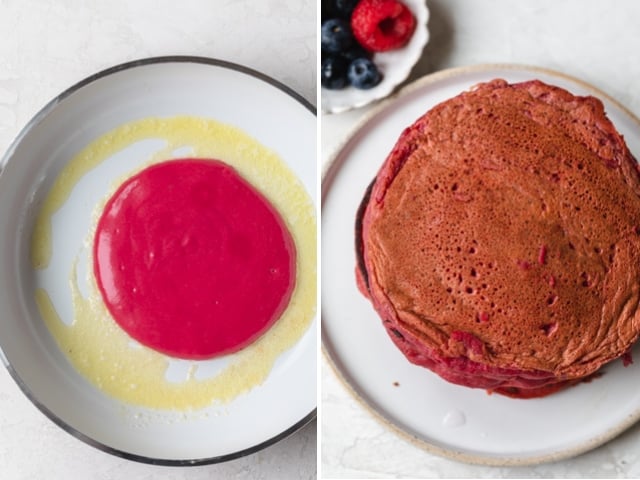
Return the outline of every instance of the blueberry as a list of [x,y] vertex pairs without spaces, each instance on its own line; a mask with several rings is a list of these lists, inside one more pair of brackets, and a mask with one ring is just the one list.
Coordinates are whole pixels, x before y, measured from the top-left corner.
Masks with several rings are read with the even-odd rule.
[[342,89],[348,85],[348,77],[347,73],[349,66],[349,62],[344,57],[337,55],[332,55],[327,57],[322,61],[321,68],[321,85],[328,89]]
[[369,58],[357,58],[350,63],[348,70],[348,78],[352,86],[361,89],[369,89],[379,84],[382,79],[382,76],[374,63]]
[[334,0],[334,10],[337,15],[343,18],[350,18],[351,14],[359,0]]
[[331,7],[330,3],[332,3],[328,0],[322,0],[321,3],[321,22],[325,22],[323,21],[328,18],[331,14]]
[[350,62],[358,58],[365,58],[372,59],[373,54],[365,49],[356,42],[348,49],[341,52],[341,55],[346,58]]
[[331,53],[338,53],[346,50],[350,48],[354,42],[353,36],[349,22],[343,19],[337,18],[332,18],[322,23],[321,30],[321,49]]
[[323,20],[327,18],[336,17],[343,18],[349,20],[354,9],[359,0],[321,0],[321,17]]

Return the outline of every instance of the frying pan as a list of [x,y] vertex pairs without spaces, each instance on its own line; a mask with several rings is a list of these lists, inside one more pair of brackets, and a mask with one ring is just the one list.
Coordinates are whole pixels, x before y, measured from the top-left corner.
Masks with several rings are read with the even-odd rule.
[[[190,412],[151,409],[126,404],[102,392],[79,374],[60,350],[41,317],[34,298],[36,284],[29,253],[30,239],[38,209],[57,176],[74,154],[101,135],[125,123],[142,118],[184,115],[210,118],[239,128],[268,148],[274,150],[301,181],[315,205],[316,199],[316,110],[290,89],[265,75],[242,66],[206,57],[154,57],[119,65],[96,74],[76,84],[48,103],[22,130],[3,157],[0,178],[0,300],[0,357],[26,396],[51,420],[79,439],[104,451],[137,461],[170,465],[190,465],[225,461],[257,451],[299,429],[314,418],[316,409],[316,319],[294,346],[280,355],[266,380],[228,403]],[[72,213],[61,219],[53,218],[53,230],[59,232],[53,243],[54,256],[79,249],[83,240],[81,214],[94,208],[96,182],[115,181],[124,173],[106,160],[97,178],[86,180],[67,202]],[[70,314],[67,280],[71,266],[63,260],[52,264],[50,274],[59,279],[60,287],[50,293],[62,319]],[[132,163],[144,157],[131,148]]]

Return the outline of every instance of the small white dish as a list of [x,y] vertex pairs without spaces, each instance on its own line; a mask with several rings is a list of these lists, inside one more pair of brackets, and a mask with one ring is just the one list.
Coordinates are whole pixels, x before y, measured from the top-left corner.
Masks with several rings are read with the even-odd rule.
[[375,101],[386,97],[403,81],[407,78],[413,67],[421,56],[424,48],[429,39],[429,32],[427,26],[429,11],[426,4],[426,0],[402,0],[412,12],[416,19],[416,28],[409,42],[405,47],[395,50],[374,54],[373,60],[383,76],[382,81],[376,86],[368,90],[358,89],[351,86],[338,90],[332,90],[321,87],[321,108],[323,113],[338,113],[364,106]]
[[640,419],[640,344],[632,351],[637,363],[625,367],[619,359],[606,366],[601,377],[543,398],[524,400],[510,398],[448,383],[427,369],[410,364],[390,340],[371,304],[357,290],[354,272],[355,266],[354,229],[357,209],[366,189],[402,131],[433,106],[481,82],[501,78],[514,82],[537,79],[563,87],[578,95],[593,95],[601,99],[610,118],[624,137],[632,153],[640,156],[640,121],[612,98],[586,83],[559,73],[537,68],[508,65],[483,65],[442,71],[425,77],[411,84],[392,100],[386,101],[370,113],[336,153],[323,178],[322,193],[322,346],[330,363],[349,391],[386,426],[428,451],[457,460],[488,465],[526,465],[562,459],[587,451],[611,439]]
[[[106,132],[124,124],[147,117],[198,116],[236,126],[279,155],[300,180],[314,203],[316,198],[316,110],[287,87],[255,71],[231,63],[200,57],[157,57],[119,65],[87,78],[50,101],[23,129],[4,156],[0,176],[0,301],[3,313],[0,322],[0,358],[25,394],[46,416],[74,436],[102,450],[135,461],[168,465],[189,465],[221,462],[253,453],[287,436],[315,418],[316,403],[317,322],[313,321],[294,347],[282,353],[264,382],[227,403],[189,412],[151,409],[129,405],[101,392],[80,375],[60,350],[40,316],[34,300],[35,277],[28,254],[35,214],[59,172],[77,152]],[[79,226],[96,204],[94,196],[106,184],[122,178],[124,168],[110,158],[78,182],[66,213],[57,212],[53,223],[55,255],[78,255],[87,232]],[[53,304],[70,304],[68,282],[71,264],[51,261],[52,276],[59,279],[60,293],[51,293]],[[128,172],[149,158],[138,154],[138,148],[126,148]]]

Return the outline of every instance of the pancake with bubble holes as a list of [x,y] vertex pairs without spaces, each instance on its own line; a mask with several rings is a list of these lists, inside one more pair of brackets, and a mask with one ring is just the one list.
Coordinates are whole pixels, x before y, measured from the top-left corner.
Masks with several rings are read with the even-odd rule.
[[606,114],[601,101],[593,97],[577,97],[563,89],[535,80],[511,85],[498,78],[441,103],[405,129],[364,196],[356,221],[357,280],[360,291],[370,299],[392,340],[411,362],[428,368],[450,382],[521,398],[540,397],[594,376],[602,365],[622,356],[626,364],[632,360],[628,352],[640,333],[640,177],[637,163]]

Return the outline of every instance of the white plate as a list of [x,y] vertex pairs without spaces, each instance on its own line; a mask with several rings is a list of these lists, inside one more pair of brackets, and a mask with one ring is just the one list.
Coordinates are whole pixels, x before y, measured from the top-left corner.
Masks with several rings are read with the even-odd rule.
[[416,29],[408,44],[402,48],[386,52],[376,53],[373,60],[383,76],[382,81],[375,87],[365,90],[349,87],[339,90],[321,89],[321,105],[323,113],[338,113],[363,106],[375,101],[386,97],[403,81],[407,78],[411,70],[422,54],[423,50],[429,39],[429,32],[427,26],[429,11],[424,0],[402,0],[411,10],[416,19]]
[[[28,253],[29,239],[39,204],[62,168],[78,151],[101,135],[125,123],[145,117],[187,115],[206,117],[237,127],[280,156],[301,180],[312,199],[316,203],[316,110],[288,88],[261,74],[241,66],[210,59],[191,57],[161,57],[132,62],[99,73],[77,84],[52,101],[30,121],[5,154],[0,179],[0,303],[3,313],[0,322],[0,356],[19,385],[36,406],[61,427],[90,444],[106,451],[138,461],[174,465],[220,462],[254,452],[275,442],[304,425],[315,416],[316,400],[317,324],[315,320],[297,344],[280,356],[265,382],[227,404],[188,414],[173,412],[147,412],[134,408],[145,420],[136,422],[129,407],[103,394],[77,373],[61,352],[41,320],[34,302],[34,285]],[[71,207],[79,212],[90,212],[96,202],[91,196],[97,182],[113,182],[124,173],[107,160],[100,168],[100,175],[88,176]],[[64,248],[79,250],[84,237],[69,230]],[[129,148],[129,168],[148,159]],[[68,281],[70,265],[59,271],[61,285]]]
[[530,67],[490,65],[444,71],[422,78],[403,91],[399,97],[382,105],[367,118],[336,154],[323,179],[322,224],[322,336],[324,351],[349,390],[383,422],[432,452],[468,462],[499,465],[531,464],[565,458],[593,448],[614,437],[640,418],[640,349],[635,349],[636,363],[626,368],[619,359],[606,367],[602,377],[544,398],[527,400],[513,399],[448,383],[426,369],[410,364],[389,339],[371,305],[357,290],[354,275],[354,222],[357,208],[365,190],[403,129],[436,104],[478,83],[500,77],[512,82],[537,79],[563,87],[579,95],[593,94],[603,100],[608,114],[635,154],[640,155],[640,122],[611,98],[582,82],[558,73]]

